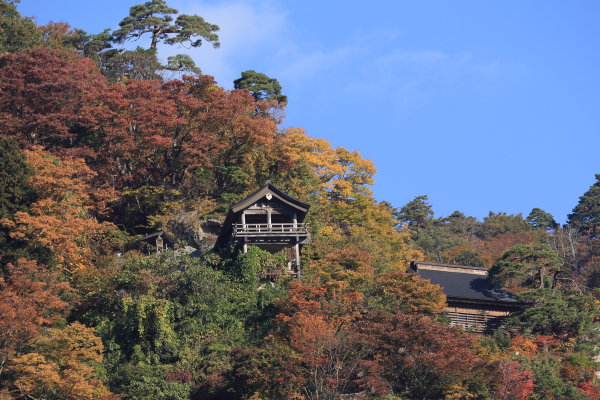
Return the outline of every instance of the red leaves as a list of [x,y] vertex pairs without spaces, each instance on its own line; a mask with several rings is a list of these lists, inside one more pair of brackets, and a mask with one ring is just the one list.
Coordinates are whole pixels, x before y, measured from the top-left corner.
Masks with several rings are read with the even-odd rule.
[[[189,77],[168,82],[127,80],[124,84],[108,84],[92,60],[59,50],[38,49],[26,54],[5,54],[0,59],[0,128],[5,136],[17,138],[23,146],[42,145],[47,150],[73,155],[84,155],[94,159],[94,166],[104,179],[119,189],[126,187],[137,189],[143,186],[155,186],[165,188],[181,188],[193,174],[194,169],[202,168],[212,170],[217,193],[232,187],[232,178],[221,168],[225,165],[238,164],[252,165],[256,153],[267,154],[276,143],[278,115],[269,101],[255,100],[247,90],[228,91],[216,86],[211,76]],[[47,32],[52,35],[63,35],[58,23]]]
[[475,358],[471,349],[474,343],[474,338],[458,329],[435,323],[428,318],[421,315],[409,314],[388,315],[378,311],[374,311],[358,322],[358,331],[365,342],[372,346],[374,353],[373,360],[382,366],[380,378],[392,384],[396,391],[404,391],[422,395],[441,390],[438,386],[441,382],[451,383],[467,379],[474,365]]
[[67,139],[72,139],[76,136],[69,131],[77,119],[77,114],[83,105],[97,94],[105,85],[105,81],[93,61],[65,51],[42,49],[37,49],[25,54],[5,54],[0,59],[0,129],[5,135],[16,139],[23,145],[41,144],[48,146]]
[[594,384],[591,382],[583,382],[579,384],[579,390],[583,395],[588,396],[588,400],[599,400],[600,398],[600,385],[596,384]]
[[275,320],[276,323],[285,323],[289,322],[299,313],[310,315],[317,316],[327,321],[337,330],[344,324],[355,320],[360,317],[363,305],[362,294],[357,292],[340,292],[328,289],[326,286],[321,286],[318,280],[312,280],[303,282],[291,282],[289,291],[290,299],[281,302],[280,307],[282,313],[277,316]]
[[500,400],[525,400],[529,398],[529,395],[533,394],[533,381],[534,375],[532,371],[527,370],[523,370],[521,364],[516,361],[504,360],[499,365],[499,371],[501,379],[500,384],[495,393]]
[[183,370],[172,370],[167,372],[165,380],[168,382],[170,382],[189,383],[193,381],[193,375],[191,372]]

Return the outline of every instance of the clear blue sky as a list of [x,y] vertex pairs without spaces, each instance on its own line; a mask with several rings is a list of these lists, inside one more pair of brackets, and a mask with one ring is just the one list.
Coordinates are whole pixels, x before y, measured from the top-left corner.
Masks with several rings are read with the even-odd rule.
[[[543,208],[562,223],[600,171],[600,1],[404,1],[352,2],[335,0],[323,1],[215,1],[171,0],[167,3],[185,14],[197,14],[220,26],[222,47],[216,51],[209,46],[188,51],[205,73],[212,75],[227,89],[243,70],[255,69],[279,80],[289,100],[285,125],[304,127],[311,136],[326,138],[335,145],[358,151],[365,157],[373,160],[378,170],[374,190],[376,198],[400,207],[419,195],[428,195],[437,217],[459,210],[482,219],[489,211],[527,214],[535,207]],[[128,13],[129,7],[142,2],[134,0],[22,0],[19,9],[24,15],[38,16],[38,23],[63,20],[92,34],[117,25]],[[187,50],[163,46],[158,50],[161,58]]]

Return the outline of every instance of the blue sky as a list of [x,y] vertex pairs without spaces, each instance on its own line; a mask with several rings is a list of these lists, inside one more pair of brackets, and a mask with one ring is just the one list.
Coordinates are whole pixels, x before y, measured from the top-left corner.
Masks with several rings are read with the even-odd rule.
[[[310,135],[327,139],[335,146],[343,146],[373,160],[378,170],[373,188],[376,198],[400,207],[419,195],[428,195],[437,217],[451,214],[455,209],[482,219],[489,211],[528,214],[535,206],[543,209],[563,223],[580,197],[595,181],[594,174],[600,173],[600,23],[600,2],[596,1],[411,1],[350,2],[337,0],[321,1],[218,1],[168,0],[168,4],[184,14],[197,14],[220,27],[221,48],[181,49],[165,46],[159,47],[160,58],[187,51],[204,71],[228,89],[243,70],[255,69],[279,80],[289,101],[285,126],[304,127]],[[91,33],[116,28],[131,6],[143,1],[23,0],[18,9],[25,15],[37,16],[39,24],[62,20]]]

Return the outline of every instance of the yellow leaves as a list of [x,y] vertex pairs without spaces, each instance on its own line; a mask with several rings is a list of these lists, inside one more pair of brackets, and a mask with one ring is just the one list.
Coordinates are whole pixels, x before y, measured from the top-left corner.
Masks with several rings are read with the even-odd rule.
[[102,359],[103,346],[101,340],[95,334],[95,329],[86,327],[76,322],[63,329],[50,329],[48,336],[42,336],[37,339],[34,345],[35,352],[24,354],[14,358],[11,363],[10,370],[18,376],[15,385],[20,395],[30,397],[53,397],[77,399],[90,399],[110,395],[109,391],[99,382],[95,380],[96,376],[92,363],[100,363]]
[[320,278],[322,283],[335,291],[341,291],[345,289],[349,289],[355,291],[364,289],[374,278],[374,271],[368,252],[351,249],[340,249],[329,254],[324,260],[312,260],[311,267]]
[[322,200],[339,200],[352,199],[358,195],[371,196],[372,191],[364,185],[370,185],[374,183],[373,176],[377,172],[372,161],[363,159],[358,151],[350,151],[342,147],[332,148],[330,143],[323,139],[309,137],[302,128],[290,128],[285,131],[282,140],[282,149],[284,153],[289,154],[294,161],[305,160],[315,167],[316,174],[321,179]]
[[468,386],[464,384],[460,383],[456,383],[449,386],[444,392],[444,400],[461,400],[465,399],[478,398],[479,395],[470,392]]

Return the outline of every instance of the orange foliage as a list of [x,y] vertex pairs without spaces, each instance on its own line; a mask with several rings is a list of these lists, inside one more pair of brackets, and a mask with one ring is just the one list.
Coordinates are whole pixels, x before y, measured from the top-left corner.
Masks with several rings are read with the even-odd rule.
[[63,45],[63,41],[65,36],[73,36],[77,33],[73,30],[72,31],[70,24],[62,21],[56,22],[50,20],[47,25],[38,26],[42,32],[45,43],[47,47],[56,48],[61,48]]
[[441,379],[449,393],[470,376],[476,360],[471,349],[475,343],[475,337],[463,332],[459,329],[442,324],[435,323],[425,316],[417,314],[388,314],[376,310],[370,312],[363,318],[358,321],[358,331],[364,342],[373,348],[377,354],[372,364],[379,364],[379,377],[373,376],[371,381],[384,380],[397,394],[408,387],[413,387],[416,398],[434,398],[424,394],[434,389],[432,383]]
[[455,258],[461,254],[462,253],[466,251],[476,252],[476,248],[473,244],[469,244],[467,245],[461,245],[455,246],[449,249],[442,252],[442,258],[447,261],[446,262],[450,263],[454,263]]
[[261,115],[271,110],[269,101],[256,101],[248,91],[228,91],[217,86],[213,78],[209,76],[195,77],[186,76],[183,81],[175,80],[166,82],[129,80],[123,85],[113,85],[100,93],[81,110],[80,117],[81,124],[104,137],[104,145],[98,149],[97,157],[102,175],[107,179],[114,179],[116,186],[136,189],[142,186],[171,187],[181,188],[186,185],[194,169],[207,168],[214,172],[214,186],[202,189],[223,190],[234,184],[224,172],[221,166],[244,162],[250,166],[251,153],[266,152],[275,142],[278,119]]
[[511,343],[508,351],[514,354],[528,356],[530,357],[535,356],[538,350],[538,346],[531,340],[518,334],[511,339]]
[[381,275],[378,280],[374,283],[375,289],[371,295],[380,296],[392,312],[408,312],[431,313],[439,313],[443,311],[446,303],[446,298],[439,285],[432,285],[426,280],[422,279],[416,274],[407,273],[402,271],[391,271]]
[[95,334],[95,329],[86,327],[76,322],[63,329],[51,329],[48,336],[40,336],[34,345],[36,352],[24,354],[12,360],[10,370],[16,373],[18,377],[14,383],[20,395],[34,398],[46,395],[52,395],[60,398],[75,399],[89,399],[107,396],[111,393],[97,380],[93,365],[102,361],[103,346],[101,340]]
[[106,203],[115,197],[113,191],[100,188],[92,188],[92,182],[96,175],[85,163],[83,159],[64,158],[60,159],[46,153],[38,146],[34,146],[32,150],[25,150],[28,163],[36,170],[30,181],[40,199],[31,205],[30,212],[15,212],[14,222],[6,219],[0,221],[12,229],[11,236],[20,239],[26,239],[53,250],[61,268],[70,271],[91,266],[91,250],[88,243],[95,234],[112,227],[111,223],[100,224],[94,216],[106,212]]
[[535,346],[539,349],[543,349],[544,352],[548,352],[552,349],[555,348],[561,344],[561,341],[557,338],[553,336],[547,335],[539,335],[534,338],[533,342]]
[[8,264],[8,276],[0,279],[0,374],[6,362],[11,356],[14,351],[27,344],[41,333],[42,329],[62,319],[62,313],[69,305],[58,297],[60,292],[70,290],[67,282],[59,282],[59,274],[48,272],[43,266],[38,266],[36,262],[20,259],[16,266]]
[[499,369],[501,381],[495,393],[500,400],[527,400],[533,392],[533,383],[534,375],[532,371],[528,370],[522,370],[522,366],[518,362],[509,360],[503,360],[499,365]]
[[533,245],[535,242],[535,232],[525,233],[518,234],[510,233],[500,234],[486,241],[484,241],[479,251],[486,267],[489,268],[509,249],[518,244],[528,244]]
[[599,384],[595,384],[592,382],[583,382],[579,384],[579,389],[582,394],[586,396],[590,400],[600,400],[600,386]]
[[341,292],[339,287],[330,288],[321,285],[318,279],[314,279],[301,282],[291,282],[289,292],[290,298],[281,302],[279,307],[282,312],[276,317],[275,322],[279,324],[284,323],[289,323],[299,312],[308,315],[319,316],[330,323],[337,329],[347,323],[355,320],[361,316],[361,310],[363,305],[362,298],[362,294],[357,292]]
[[20,54],[3,54],[0,60],[0,124],[1,135],[17,139],[23,147],[34,145],[42,145],[56,149],[61,147],[60,143],[66,141],[75,142],[77,135],[70,130],[78,121],[78,115],[83,107],[96,97],[106,86],[106,80],[92,59],[81,57],[73,52],[41,48]]

